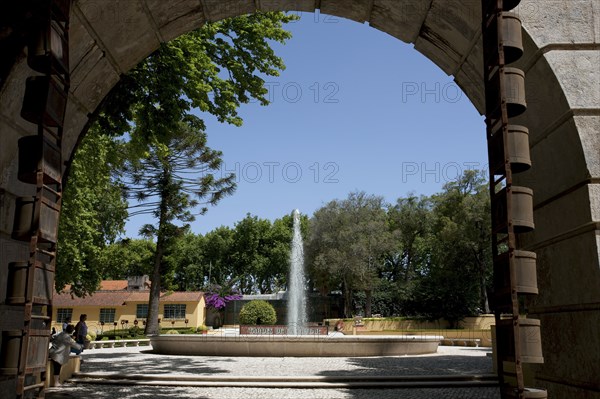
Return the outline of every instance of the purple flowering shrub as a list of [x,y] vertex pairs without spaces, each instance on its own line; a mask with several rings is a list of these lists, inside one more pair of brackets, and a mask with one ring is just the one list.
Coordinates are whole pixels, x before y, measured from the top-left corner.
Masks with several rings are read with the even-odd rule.
[[228,287],[223,288],[223,287],[216,285],[210,287],[205,295],[205,299],[206,307],[211,308],[218,310],[222,310],[226,306],[229,301],[241,299],[243,297],[238,292]]

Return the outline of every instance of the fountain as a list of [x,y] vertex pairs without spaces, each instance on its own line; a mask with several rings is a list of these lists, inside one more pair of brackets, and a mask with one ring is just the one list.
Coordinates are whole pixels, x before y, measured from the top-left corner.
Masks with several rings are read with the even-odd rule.
[[443,337],[439,336],[404,335],[343,335],[339,334],[325,335],[311,334],[307,325],[303,246],[300,228],[300,214],[298,210],[293,210],[293,237],[290,255],[290,278],[288,290],[288,314],[286,335],[276,335],[277,328],[265,328],[264,331],[274,331],[265,335],[244,335],[229,332],[205,335],[158,335],[149,337],[154,353],[173,355],[274,357],[348,357],[371,356],[393,356],[435,353],[439,344]]
[[297,209],[293,211],[293,235],[290,254],[290,267],[288,293],[287,316],[288,334],[300,334],[303,326],[307,324],[305,284],[304,265],[304,255],[300,224],[300,213]]

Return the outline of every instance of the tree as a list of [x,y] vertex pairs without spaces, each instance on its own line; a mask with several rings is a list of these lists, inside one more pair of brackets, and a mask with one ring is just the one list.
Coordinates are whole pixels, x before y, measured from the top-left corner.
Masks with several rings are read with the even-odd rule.
[[[156,238],[156,250],[154,255],[147,323],[145,334],[158,334],[158,315],[162,276],[168,274],[164,260],[177,237],[183,235],[189,226],[185,224],[194,220],[193,210],[201,207],[199,214],[206,212],[206,204],[214,205],[225,196],[232,194],[236,187],[233,174],[216,178],[213,172],[219,169],[221,164],[221,153],[206,146],[206,135],[181,122],[163,139],[166,143],[153,142],[144,158],[128,161],[124,170],[123,179],[126,185],[129,197],[137,201],[139,205],[131,206],[134,210],[131,215],[150,214],[157,220],[156,224],[150,223],[141,227],[140,234]],[[174,223],[181,222],[183,227]]]
[[408,308],[411,312],[431,319],[446,318],[452,326],[466,316],[488,311],[486,287],[491,275],[490,212],[489,197],[485,180],[481,174],[475,171],[468,171],[455,182],[446,183],[443,193],[432,196],[432,228],[427,240],[429,260],[412,290]]
[[[205,131],[204,121],[191,111],[196,110],[213,115],[220,121],[240,126],[242,121],[237,112],[238,107],[254,98],[264,105],[268,104],[267,96],[268,92],[263,76],[276,76],[285,68],[282,59],[276,56],[271,46],[273,42],[285,43],[292,35],[281,27],[298,17],[277,12],[251,14],[204,25],[200,28],[164,44],[144,61],[122,78],[104,101],[98,122],[102,130],[117,135],[130,134],[132,141],[143,147],[154,138],[160,142],[168,136],[174,124],[184,121],[199,131]],[[137,128],[132,132],[131,124],[134,120]]]
[[341,288],[344,295],[346,316],[351,313],[354,290],[363,290],[366,296],[365,313],[369,317],[371,313],[371,297],[373,289],[377,286],[378,274],[383,262],[383,256],[390,248],[391,243],[386,220],[385,204],[382,197],[370,196],[363,192],[350,193],[347,199],[332,201],[315,212],[311,221],[307,252],[310,274],[315,286],[320,287],[320,292],[327,292],[334,288]]
[[[205,25],[197,30],[164,44],[144,61],[124,76],[103,102],[87,136],[94,136],[95,131],[107,136],[116,137],[127,134],[138,156],[143,156],[148,146],[167,141],[171,131],[183,121],[199,132],[204,130],[204,121],[193,113],[195,109],[216,116],[219,121],[239,125],[243,122],[237,113],[238,107],[254,98],[264,105],[268,104],[264,76],[277,76],[284,67],[283,61],[276,56],[270,45],[274,42],[283,43],[292,36],[282,26],[298,17],[281,13],[257,13]],[[107,243],[114,241],[114,237],[123,232],[124,221],[127,217],[125,202],[119,200],[118,180],[111,180],[111,170],[117,164],[98,157],[102,154],[120,154],[114,149],[118,142],[105,139],[94,144],[104,146],[91,151],[83,149],[85,139],[75,155],[68,182],[65,186],[59,241],[60,250],[56,280],[58,290],[63,289],[63,284],[72,283],[72,291],[76,296],[93,292],[98,286],[102,273],[101,265],[94,264],[95,257]]]
[[202,235],[198,235],[191,233],[187,233],[176,240],[173,246],[174,248],[170,254],[165,258],[165,262],[169,264],[169,269],[174,271],[174,275],[173,282],[177,291],[198,291],[203,289],[208,284],[209,264],[204,255],[205,239]]
[[394,249],[386,255],[386,271],[385,276],[388,280],[395,281],[402,281],[407,284],[414,276],[418,269],[420,263],[423,262],[426,256],[423,249],[425,240],[429,232],[430,224],[431,203],[428,197],[423,196],[419,197],[412,195],[404,198],[399,198],[395,206],[389,208],[388,213],[389,226],[395,243]]
[[151,240],[133,239],[126,238],[107,246],[100,251],[97,264],[102,265],[103,273],[101,278],[114,280],[125,279],[131,276],[135,276],[150,275],[152,271],[152,262],[155,251],[155,245]]
[[239,291],[243,294],[252,294],[258,291],[261,284],[257,281],[259,277],[263,275],[268,263],[267,241],[271,226],[270,220],[260,218],[247,214],[245,218],[235,224],[233,235],[232,260],[233,272],[238,278]]
[[77,153],[69,168],[69,177],[63,195],[59,232],[57,263],[55,282],[56,290],[60,292],[66,284],[71,284],[71,294],[82,296],[94,292],[98,287],[105,273],[105,267],[99,257],[105,247],[116,240],[117,236],[124,231],[125,220],[127,216],[127,204],[122,195],[122,187],[110,178],[112,169],[120,164],[119,152],[119,144],[100,132],[97,128],[91,128],[80,144]]

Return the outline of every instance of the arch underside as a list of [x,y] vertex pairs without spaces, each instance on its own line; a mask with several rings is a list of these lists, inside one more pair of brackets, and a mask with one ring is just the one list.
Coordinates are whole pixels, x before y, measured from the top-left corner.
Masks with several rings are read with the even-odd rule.
[[[589,0],[523,0],[517,11],[522,18],[525,31],[525,55],[518,66],[526,72],[528,111],[514,122],[529,127],[533,168],[519,177],[523,184],[534,189],[536,231],[521,237],[522,248],[537,251],[540,295],[530,306],[531,313],[542,320],[542,335],[546,363],[537,369],[535,382],[550,389],[551,397],[573,397],[583,390],[600,390],[599,375],[600,336],[596,328],[600,323],[600,110],[600,21],[600,2]],[[211,21],[259,11],[316,11],[365,23],[405,42],[410,43],[456,81],[481,114],[484,108],[480,0],[82,0],[75,0],[71,15],[70,51],[71,85],[64,138],[64,158],[70,158],[79,137],[102,100],[125,73],[165,42]],[[19,118],[26,78],[32,73],[22,59],[13,68],[0,94],[0,134],[2,141],[0,161],[0,260],[2,281],[6,281],[5,264],[23,257],[28,249],[10,240],[15,197],[30,194],[32,189],[16,179],[16,148],[19,137],[35,134],[35,126]],[[0,285],[0,300],[5,297],[6,283]]]

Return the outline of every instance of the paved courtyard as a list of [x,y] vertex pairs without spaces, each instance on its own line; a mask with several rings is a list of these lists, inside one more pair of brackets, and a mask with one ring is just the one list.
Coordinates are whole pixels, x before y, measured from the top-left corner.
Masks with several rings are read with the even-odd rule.
[[[492,372],[492,359],[485,355],[491,351],[487,348],[440,347],[437,354],[430,355],[376,358],[269,358],[169,356],[152,354],[149,347],[132,347],[128,348],[98,349],[85,351],[81,372],[115,372],[125,374],[164,375],[175,375],[246,376],[367,376],[487,374]],[[102,399],[115,398],[146,398],[150,399],[175,398],[238,399],[318,399],[390,399],[394,398],[417,399],[496,399],[500,397],[497,388],[406,388],[384,389],[377,388],[361,389],[335,388],[287,389],[277,388],[183,387],[136,385],[74,384],[66,383],[63,387],[48,390],[48,398],[65,398],[69,397]]]

